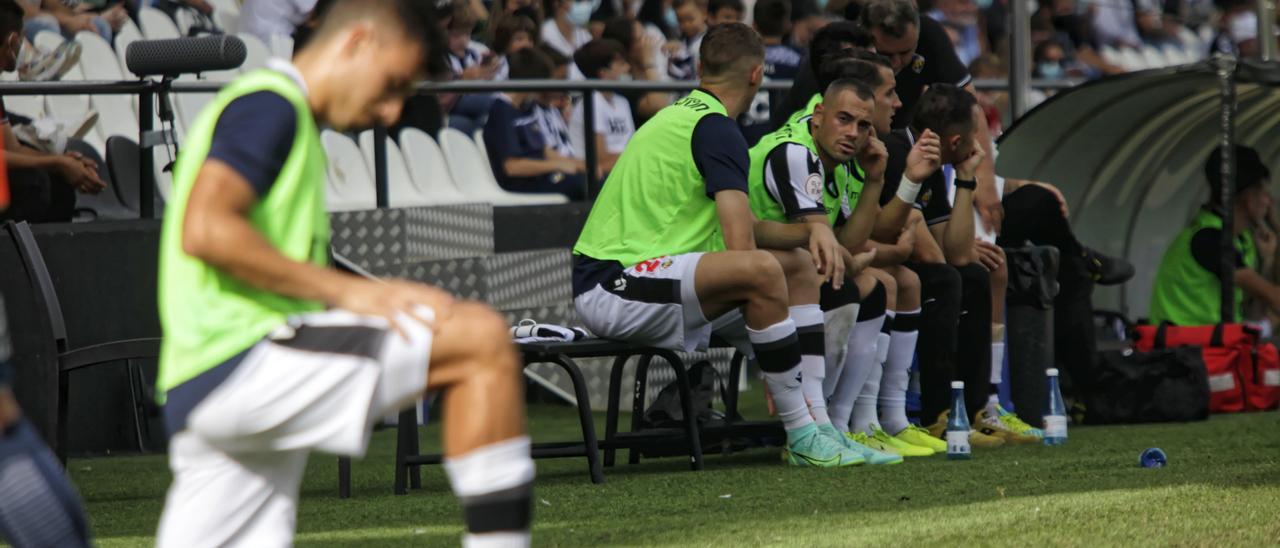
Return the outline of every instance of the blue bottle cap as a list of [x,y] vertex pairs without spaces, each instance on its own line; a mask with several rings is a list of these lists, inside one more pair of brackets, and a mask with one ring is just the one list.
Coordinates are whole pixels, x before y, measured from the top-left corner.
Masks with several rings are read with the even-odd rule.
[[1148,448],[1141,453],[1139,460],[1140,467],[1149,468],[1157,468],[1164,467],[1167,463],[1167,458],[1164,452],[1158,448]]

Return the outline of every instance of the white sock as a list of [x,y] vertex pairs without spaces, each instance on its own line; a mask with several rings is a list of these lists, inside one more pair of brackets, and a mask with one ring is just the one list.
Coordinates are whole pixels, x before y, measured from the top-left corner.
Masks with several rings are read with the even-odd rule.
[[758,362],[765,371],[764,375],[766,384],[773,398],[776,410],[786,430],[791,431],[811,424],[813,420],[809,412],[801,387],[803,377],[799,363],[799,345],[793,320],[789,318],[759,331],[748,328],[748,335]]
[[811,415],[816,423],[820,425],[830,423],[823,386],[826,375],[824,334],[823,329],[823,313],[817,304],[794,306],[790,308],[791,317],[795,323],[801,353],[800,366],[802,373],[801,387]]
[[856,401],[854,408],[852,423],[850,430],[856,432],[863,432],[871,434],[873,427],[880,427],[877,418],[877,401],[880,389],[883,367],[877,362],[871,368],[870,372]]
[[991,356],[992,356],[990,380],[992,393],[990,396],[987,408],[988,414],[993,414],[997,412],[997,407],[999,404],[998,387],[1002,382],[1002,374],[1004,359],[1005,343],[1000,342],[991,344]]
[[823,393],[827,398],[831,397],[835,390],[837,382],[841,376],[844,369],[849,340],[860,308],[859,304],[855,303],[830,310],[824,312],[824,337],[826,373],[823,384]]
[[918,329],[920,309],[909,311],[900,311],[895,320],[895,328],[892,332],[888,359],[885,364],[879,397],[879,412],[881,425],[888,434],[895,435],[908,427],[909,423],[906,413],[906,394],[910,380],[910,370],[914,355],[919,334]]
[[875,362],[876,354],[876,339],[883,323],[884,315],[873,319],[859,322],[855,325],[849,340],[843,371],[830,398],[829,412],[832,423],[841,431],[848,431],[856,400]]
[[[469,531],[476,526],[470,519],[482,519],[485,533],[477,534],[468,532],[463,539],[463,546],[470,547],[507,546],[524,547],[529,545],[529,518],[535,469],[531,454],[530,440],[526,435],[480,447],[460,456],[445,459],[443,464],[452,488],[467,516]],[[513,503],[525,506],[525,512],[494,514],[501,509],[510,508]]]

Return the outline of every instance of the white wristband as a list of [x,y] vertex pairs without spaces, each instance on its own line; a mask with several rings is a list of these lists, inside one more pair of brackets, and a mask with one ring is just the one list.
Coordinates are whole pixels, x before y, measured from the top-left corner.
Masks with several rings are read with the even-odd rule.
[[914,203],[922,185],[911,181],[904,174],[897,189],[896,196],[904,202],[910,204]]

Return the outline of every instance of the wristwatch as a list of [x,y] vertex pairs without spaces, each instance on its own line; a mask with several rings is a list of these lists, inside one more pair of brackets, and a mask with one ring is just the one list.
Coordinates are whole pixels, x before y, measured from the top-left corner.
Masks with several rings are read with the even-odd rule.
[[977,185],[976,180],[969,180],[961,179],[957,177],[954,181],[954,184],[957,189],[975,190]]

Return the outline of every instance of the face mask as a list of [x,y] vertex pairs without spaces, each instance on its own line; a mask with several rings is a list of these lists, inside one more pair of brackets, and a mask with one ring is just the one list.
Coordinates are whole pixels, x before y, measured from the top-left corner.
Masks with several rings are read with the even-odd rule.
[[978,8],[985,11],[987,9],[994,3],[994,0],[975,0],[975,3]]
[[1043,79],[1053,80],[1062,79],[1064,76],[1064,70],[1060,63],[1054,62],[1041,62],[1037,64],[1037,71]]
[[632,75],[628,73],[622,73],[617,79],[617,81],[626,82],[634,81]]
[[591,14],[593,10],[593,4],[590,2],[574,2],[568,14],[569,19],[576,27],[585,27],[589,24]]
[[667,26],[671,29],[676,29],[678,26],[678,19],[676,14],[673,8],[667,7],[664,11],[664,20]]
[[818,7],[820,12],[824,12],[826,9],[828,2],[828,0],[816,0],[817,7]]

